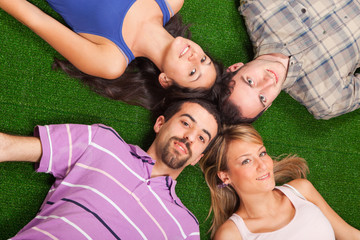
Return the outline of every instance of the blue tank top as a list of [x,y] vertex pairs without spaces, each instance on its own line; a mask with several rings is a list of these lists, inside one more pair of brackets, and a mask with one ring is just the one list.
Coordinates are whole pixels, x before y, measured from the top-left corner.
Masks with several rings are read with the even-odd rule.
[[[126,59],[128,65],[135,57],[124,41],[122,34],[123,21],[128,11],[136,0],[46,0],[57,13],[59,13],[69,26],[77,33],[85,33],[92,34],[104,37],[110,40],[116,44]],[[165,25],[173,15],[173,12],[170,6],[166,0],[155,0],[159,6],[163,14],[163,24]],[[172,12],[170,17],[169,9]]]

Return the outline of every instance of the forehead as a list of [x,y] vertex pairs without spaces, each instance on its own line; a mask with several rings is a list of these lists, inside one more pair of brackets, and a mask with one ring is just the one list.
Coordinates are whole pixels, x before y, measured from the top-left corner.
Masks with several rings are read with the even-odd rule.
[[187,102],[185,102],[181,107],[179,111],[171,118],[175,119],[182,118],[187,118],[194,122],[197,128],[206,130],[210,133],[211,133],[212,138],[215,136],[218,128],[218,126],[214,116],[211,114],[203,107],[197,103]]
[[251,141],[246,141],[238,139],[239,140],[232,140],[229,144],[227,154],[228,158],[231,159],[239,157],[243,155],[247,155],[256,152],[263,147],[263,144],[260,142]]

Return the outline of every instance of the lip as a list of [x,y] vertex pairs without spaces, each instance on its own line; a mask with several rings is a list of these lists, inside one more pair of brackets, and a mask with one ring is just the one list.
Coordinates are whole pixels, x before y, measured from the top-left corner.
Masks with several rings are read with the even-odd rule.
[[182,153],[187,154],[188,150],[187,152],[187,148],[185,144],[181,142],[176,141],[174,142],[175,148],[177,148],[180,152],[184,152]]
[[183,57],[190,49],[190,45],[186,45],[182,50],[180,53],[179,58]]
[[265,180],[270,177],[270,172],[268,172],[268,173],[260,177],[256,178],[256,180],[260,180],[261,181]]
[[277,74],[273,71],[269,69],[265,69],[272,74],[273,74],[273,75],[275,78],[275,84],[277,84],[279,80]]

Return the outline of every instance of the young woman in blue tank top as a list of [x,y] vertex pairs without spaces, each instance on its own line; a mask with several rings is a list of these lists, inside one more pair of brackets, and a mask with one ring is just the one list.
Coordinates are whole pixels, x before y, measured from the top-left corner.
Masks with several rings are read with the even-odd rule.
[[[150,109],[159,102],[165,94],[164,89],[170,91],[174,89],[196,89],[207,90],[211,88],[215,82],[221,79],[216,77],[221,75],[222,68],[218,67],[199,45],[186,38],[173,36],[164,28],[165,24],[180,10],[184,0],[47,0],[53,9],[61,15],[72,30],[47,14],[26,0],[16,0],[10,1],[0,0],[0,7],[26,25],[47,42],[69,61],[56,61],[55,65],[74,77],[80,78],[94,88],[94,90],[108,97],[144,106]],[[183,32],[185,27],[176,22],[166,28],[172,33]],[[138,57],[140,60],[131,65],[130,71],[126,72],[128,64]],[[151,60],[143,62],[144,58]]]
[[[347,224],[326,202],[310,182],[305,179],[308,169],[305,159],[294,156],[289,156],[279,161],[273,161],[267,153],[260,135],[251,125],[235,125],[225,127],[206,156],[200,160],[200,166],[204,173],[206,181],[211,191],[211,209],[213,213],[213,220],[211,228],[211,237],[216,240],[220,239],[245,240],[255,239],[278,240],[282,239],[291,240],[316,240],[353,239],[360,239],[360,231]],[[275,186],[275,182],[284,186]]]

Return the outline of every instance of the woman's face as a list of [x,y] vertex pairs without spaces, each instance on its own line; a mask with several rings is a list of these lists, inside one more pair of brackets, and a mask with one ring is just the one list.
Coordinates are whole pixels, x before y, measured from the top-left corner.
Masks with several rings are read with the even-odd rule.
[[162,67],[163,71],[159,77],[159,81],[164,88],[169,87],[174,82],[183,87],[194,88],[204,88],[208,89],[215,83],[216,73],[214,65],[210,58],[206,55],[200,46],[194,42],[188,39],[180,37],[176,37],[170,46],[165,56]]
[[254,194],[273,190],[275,186],[273,171],[273,161],[266,151],[265,147],[261,144],[251,143],[239,140],[235,140],[230,142],[227,155],[228,163],[227,161],[228,171],[218,173],[219,177],[226,183],[232,185],[239,195],[246,194]]

